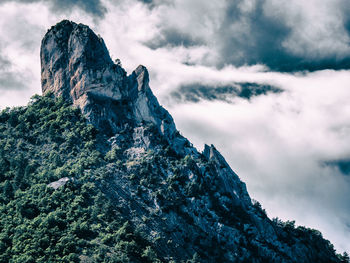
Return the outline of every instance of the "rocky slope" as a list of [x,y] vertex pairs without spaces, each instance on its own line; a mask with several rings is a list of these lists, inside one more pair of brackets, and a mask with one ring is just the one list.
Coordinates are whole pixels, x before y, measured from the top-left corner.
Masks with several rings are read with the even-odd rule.
[[[41,170],[38,182],[45,183],[46,202],[50,205],[50,196],[62,194],[75,197],[75,199],[63,198],[65,205],[59,209],[66,211],[76,206],[86,209],[86,215],[78,219],[85,226],[85,232],[76,232],[76,216],[63,226],[57,228],[58,234],[63,233],[61,239],[69,234],[75,241],[77,247],[64,250],[67,258],[59,257],[62,262],[267,262],[345,262],[346,258],[336,254],[332,245],[318,231],[301,227],[296,228],[293,222],[282,222],[278,219],[270,220],[258,202],[252,202],[244,184],[228,165],[224,158],[213,145],[207,145],[201,154],[177,131],[172,118],[166,110],[160,106],[149,86],[149,76],[146,68],[140,65],[129,77],[123,69],[112,62],[102,39],[94,34],[87,26],[63,20],[49,30],[42,41],[41,56],[42,89],[46,97],[39,99],[20,115],[27,116],[35,108],[39,116],[28,119],[28,125],[39,129],[36,133],[42,141],[40,145],[43,157],[35,161],[47,170],[55,171],[51,177],[44,177]],[[0,116],[0,131],[9,136],[17,131],[18,122],[9,120],[16,118],[26,120],[30,117],[11,117],[11,111]],[[93,133],[81,123],[74,127],[74,113],[61,115],[67,105],[78,107],[87,121],[97,129]],[[27,218],[16,221],[25,226],[48,216],[48,211],[33,202],[31,209],[39,212],[21,215]],[[24,139],[24,145],[33,152],[28,156],[36,156],[38,140],[29,136]],[[1,155],[3,164],[11,152],[17,152],[19,148],[10,144]],[[9,245],[8,239],[0,248],[10,259],[15,254]],[[132,230],[130,235],[120,235],[127,227],[116,225],[116,221],[126,222]],[[90,205],[76,201],[77,195],[87,199],[89,194],[87,190],[91,191]],[[41,252],[40,257],[48,262],[58,253],[47,254],[46,250]],[[8,206],[21,195],[15,194],[2,201]],[[10,162],[8,170],[4,170],[3,186],[12,167]],[[28,182],[20,191],[28,191],[35,186]],[[51,161],[52,154],[56,150],[60,161]],[[35,169],[26,174],[29,178],[37,173]],[[109,207],[92,212],[104,203]],[[42,112],[51,111],[51,107],[58,109],[48,114]],[[39,262],[34,251],[33,262]],[[57,102],[50,102],[53,93]],[[56,249],[57,245],[51,240],[51,246]],[[81,144],[74,145],[76,139]],[[0,226],[6,225],[0,220]]]

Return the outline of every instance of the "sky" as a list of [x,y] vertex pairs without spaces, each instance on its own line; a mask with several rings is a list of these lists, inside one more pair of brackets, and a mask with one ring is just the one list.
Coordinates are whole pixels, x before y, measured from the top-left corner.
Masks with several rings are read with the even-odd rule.
[[350,251],[350,23],[350,1],[344,0],[308,0],[234,0],[118,0],[0,0],[0,107],[26,105],[32,95],[41,94],[40,79],[40,43],[44,35],[51,26],[64,19],[86,24],[103,37],[113,59],[119,58],[129,75],[140,63],[148,68],[150,75],[150,86],[160,102],[172,115],[180,132],[202,151],[204,143],[213,144],[224,156],[233,169],[246,184],[251,197],[259,201],[270,217],[278,217],[283,220],[295,220],[296,224],[318,229],[334,244],[338,252]]

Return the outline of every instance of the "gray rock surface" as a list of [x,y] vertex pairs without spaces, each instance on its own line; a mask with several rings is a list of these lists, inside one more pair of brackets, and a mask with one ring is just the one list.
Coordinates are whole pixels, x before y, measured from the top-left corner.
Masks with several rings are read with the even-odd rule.
[[48,187],[50,187],[54,189],[57,189],[64,186],[67,182],[71,180],[72,179],[68,177],[64,177],[56,181],[52,182],[48,184]]
[[149,75],[147,70],[144,66],[140,65],[128,76],[123,68],[113,63],[102,38],[98,37],[88,26],[64,20],[49,30],[42,41],[41,50],[41,78],[43,94],[51,92],[58,96],[62,96],[81,109],[90,122],[112,136],[125,123],[136,123],[149,122],[153,123],[169,142],[176,141],[176,147],[177,151],[183,150],[183,145],[188,141],[178,134],[172,118],[164,108],[160,106],[149,86]]

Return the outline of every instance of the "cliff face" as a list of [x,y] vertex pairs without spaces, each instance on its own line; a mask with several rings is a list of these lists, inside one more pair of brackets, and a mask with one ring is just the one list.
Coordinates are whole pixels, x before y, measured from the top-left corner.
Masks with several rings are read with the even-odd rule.
[[161,262],[167,262],[171,259],[180,262],[191,259],[203,262],[340,262],[329,242],[325,240],[317,233],[305,228],[294,228],[293,224],[271,221],[258,203],[253,204],[244,184],[228,165],[223,156],[212,146],[205,146],[203,153],[199,153],[176,129],[173,119],[165,109],[159,105],[149,86],[149,76],[145,66],[140,66],[128,76],[123,68],[113,63],[103,40],[94,34],[87,26],[67,21],[62,21],[48,31],[42,42],[41,53],[41,76],[43,93],[52,92],[79,108],[86,118],[92,124],[107,138],[100,146],[102,153],[114,156],[108,168],[110,176],[108,183],[100,186],[103,192],[116,203],[125,218],[146,233],[148,241],[153,244],[153,249]]
[[176,129],[172,118],[166,110],[160,106],[149,86],[149,75],[147,69],[140,65],[128,76],[123,68],[113,63],[102,38],[96,36],[89,27],[65,20],[50,29],[42,40],[41,53],[41,78],[43,95],[51,90],[56,96],[62,96],[80,108],[89,121],[111,136],[126,123],[137,124],[144,122],[154,123],[168,141],[176,140],[178,145],[181,140],[183,144],[178,146],[180,150],[187,140],[175,134]]

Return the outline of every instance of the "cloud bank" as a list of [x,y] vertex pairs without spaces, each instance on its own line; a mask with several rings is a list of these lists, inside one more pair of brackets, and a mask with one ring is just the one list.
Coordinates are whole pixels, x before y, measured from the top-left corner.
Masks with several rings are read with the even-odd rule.
[[194,84],[182,85],[177,89],[171,92],[172,99],[176,101],[181,103],[188,102],[192,102],[197,103],[203,100],[214,101],[223,101],[229,103],[233,102],[233,99],[237,97],[243,98],[248,100],[253,97],[257,96],[266,95],[271,92],[278,93],[283,91],[278,88],[272,86],[266,85],[259,85],[255,83],[234,83],[230,85],[224,86],[213,86],[202,84],[196,83],[192,83]]
[[64,12],[70,12],[72,8],[79,8],[86,12],[86,13],[99,17],[103,17],[107,10],[101,2],[100,0],[77,0],[73,1],[69,0],[2,0],[2,3],[12,2],[13,3],[25,3],[23,4],[41,3],[48,4],[51,9],[51,11],[55,13]]
[[246,65],[263,64],[273,70],[282,71],[316,70],[325,69],[348,69],[350,64],[349,34],[350,24],[348,14],[350,7],[349,1],[331,0],[325,0],[321,4],[316,0],[306,2],[301,0],[289,1],[265,0],[260,1],[254,0],[222,1],[189,1],[178,0],[170,2],[162,1],[152,1],[153,9],[161,10],[162,19],[158,23],[159,33],[149,44],[152,49],[163,46],[196,45],[206,45],[212,47],[211,58],[204,62],[220,67],[230,64],[238,66]]

